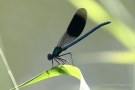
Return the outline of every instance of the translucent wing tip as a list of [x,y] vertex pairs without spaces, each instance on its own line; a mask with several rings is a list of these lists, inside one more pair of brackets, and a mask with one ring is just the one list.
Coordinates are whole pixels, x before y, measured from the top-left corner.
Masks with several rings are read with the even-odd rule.
[[77,15],[84,19],[86,22],[87,16],[87,12],[85,8],[82,8],[78,9],[78,10],[75,15]]

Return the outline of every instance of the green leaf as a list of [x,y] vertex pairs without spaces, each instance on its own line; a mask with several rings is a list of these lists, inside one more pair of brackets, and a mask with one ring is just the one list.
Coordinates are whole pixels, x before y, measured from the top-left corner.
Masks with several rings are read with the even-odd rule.
[[18,85],[19,86],[11,89],[9,90],[16,90],[17,88],[21,88],[25,86],[27,86],[34,83],[38,82],[42,80],[56,76],[67,75],[72,76],[80,80],[81,84],[80,82],[80,90],[90,90],[83,77],[80,70],[76,67],[75,66],[67,65],[61,65],[54,67],[48,70],[43,72],[35,77],[29,80],[22,84]]

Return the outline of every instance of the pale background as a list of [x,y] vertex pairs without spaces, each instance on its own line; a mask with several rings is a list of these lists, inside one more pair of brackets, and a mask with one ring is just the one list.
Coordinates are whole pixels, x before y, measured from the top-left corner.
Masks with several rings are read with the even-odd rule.
[[[0,46],[2,49],[12,72],[18,85],[28,80],[51,67],[51,63],[47,59],[47,54],[52,52],[53,48],[57,45],[57,43],[62,35],[66,30],[74,14],[78,9],[82,7],[81,4],[78,8],[68,0],[0,0]],[[87,83],[92,90],[135,90],[135,82],[134,75],[135,71],[134,64],[135,57],[131,60],[126,59],[123,64],[123,61],[119,61],[120,57],[116,58],[112,55],[116,53],[121,53],[122,58],[128,54],[123,54],[123,52],[128,53],[135,51],[135,46],[134,42],[128,44],[132,44],[132,50],[130,50],[113,35],[107,31],[103,27],[93,33],[83,40],[62,53],[72,52],[73,57],[75,66],[81,69],[83,75]],[[135,24],[134,26],[135,21],[134,17],[135,15],[135,0],[83,0],[83,2],[87,1],[91,2],[95,2],[102,6],[105,10],[117,20],[118,18],[121,23],[123,23],[127,26],[134,32]],[[19,89],[22,90],[79,90],[79,81],[75,78],[67,76],[62,76],[60,77],[55,77],[50,79],[44,80],[26,87]],[[8,90],[13,87],[14,87],[12,82],[9,76],[6,68],[1,57],[0,58],[0,90]],[[94,22],[91,18],[88,18],[85,28],[82,35],[98,24]],[[66,56],[64,57],[71,61],[70,56]],[[125,32],[124,37],[130,37]],[[101,22],[109,20],[109,18],[107,18]],[[113,27],[116,34],[117,34],[117,30]],[[94,11],[94,7],[90,9]],[[134,38],[128,41],[135,40]],[[134,57],[134,52],[131,56]],[[102,12],[100,15],[102,19]],[[88,9],[87,12],[91,12]],[[135,35],[135,33],[132,34]]]

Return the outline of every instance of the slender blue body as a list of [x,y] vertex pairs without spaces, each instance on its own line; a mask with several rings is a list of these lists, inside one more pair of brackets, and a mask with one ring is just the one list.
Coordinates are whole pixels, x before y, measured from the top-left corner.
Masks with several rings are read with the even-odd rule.
[[96,30],[102,26],[106,25],[107,24],[112,23],[109,21],[105,22],[104,22],[95,27],[85,34],[72,42],[62,48],[62,51],[67,49],[68,48],[72,46],[83,39]]

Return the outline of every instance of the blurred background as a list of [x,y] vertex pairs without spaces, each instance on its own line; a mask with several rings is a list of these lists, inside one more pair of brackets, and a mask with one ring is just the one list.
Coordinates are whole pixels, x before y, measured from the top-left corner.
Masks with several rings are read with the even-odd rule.
[[[97,25],[103,22],[107,21],[111,21],[112,23],[108,25],[102,27],[90,35],[86,38],[62,53],[70,52],[72,53],[75,66],[81,69],[83,75],[85,79],[91,90],[135,90],[135,29],[135,16],[135,1],[133,0],[70,0],[15,0],[0,0],[0,46],[6,58],[5,60],[1,54],[0,59],[0,90],[8,90],[16,84],[18,85],[28,80],[51,67],[51,63],[47,59],[47,54],[52,52],[53,48],[57,45],[58,41],[66,30],[75,12],[80,8],[86,8],[88,16],[86,25],[82,34],[84,34]],[[75,78],[67,76],[62,76],[60,77],[55,77],[50,79],[44,80],[39,82],[20,89],[21,90],[78,90],[80,82]],[[15,79],[15,81],[11,80],[9,73],[10,68]],[[70,55],[69,57],[68,55],[63,57],[67,59],[71,62]]]

